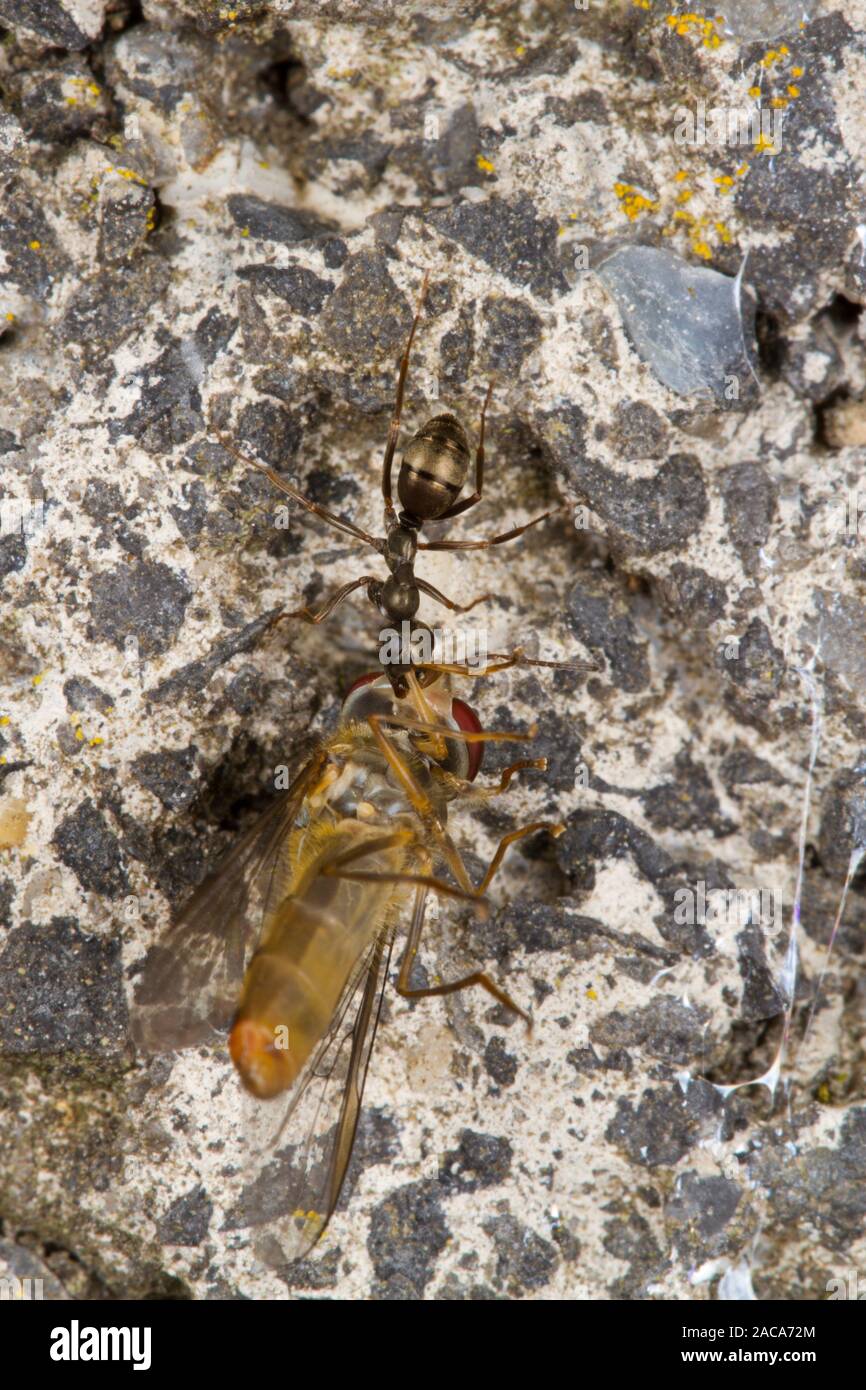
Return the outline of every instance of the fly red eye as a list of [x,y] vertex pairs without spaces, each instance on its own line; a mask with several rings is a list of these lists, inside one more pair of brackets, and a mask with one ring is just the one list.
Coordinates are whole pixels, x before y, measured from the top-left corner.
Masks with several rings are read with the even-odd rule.
[[[459,698],[454,698],[452,702],[452,719],[462,731],[476,733],[482,732],[482,727],[478,718],[473,709]],[[483,761],[484,743],[467,743],[468,763],[467,780],[473,781],[480,769]]]

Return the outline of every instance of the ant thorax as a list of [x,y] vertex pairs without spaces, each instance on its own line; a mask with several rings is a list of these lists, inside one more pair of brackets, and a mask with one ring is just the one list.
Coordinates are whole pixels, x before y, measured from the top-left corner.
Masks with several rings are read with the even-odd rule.
[[389,529],[385,541],[383,556],[392,574],[400,564],[414,565],[418,547],[417,528],[412,526],[402,512],[399,518]]

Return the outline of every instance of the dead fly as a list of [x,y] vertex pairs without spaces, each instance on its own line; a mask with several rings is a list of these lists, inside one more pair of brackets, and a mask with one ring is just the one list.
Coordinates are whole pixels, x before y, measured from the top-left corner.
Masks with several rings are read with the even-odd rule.
[[[537,821],[504,836],[480,883],[474,886],[446,826],[449,803],[504,792],[517,769],[545,766],[545,759],[514,763],[491,789],[472,787],[484,742],[530,738],[531,734],[483,733],[473,712],[441,685],[424,692],[413,671],[407,672],[408,699],[400,701],[382,675],[361,678],[348,694],[339,727],[230,855],[220,870],[202,884],[162,943],[150,949],[137,991],[133,1028],[136,1043],[149,1053],[213,1042],[215,1030],[229,1033],[229,1051],[246,1089],[266,1105],[268,1139],[248,1135],[255,1171],[227,1228],[260,1228],[254,1247],[259,1258],[277,1266],[306,1252],[323,1231],[340,1195],[352,1149],[397,924],[408,918],[409,928],[395,987],[407,999],[449,994],[476,985],[525,1019],[526,1013],[483,971],[424,989],[409,985],[430,892],[471,903],[484,914],[484,896],[509,844],[542,828],[557,835],[563,827]],[[447,868],[454,883],[436,876]]]
[[[395,403],[384,454],[381,487],[384,505],[385,537],[376,537],[309,500],[271,468],[240,453],[225,435],[218,436],[224,447],[240,461],[263,472],[275,486],[307,510],[377,551],[385,560],[391,574],[385,582],[366,573],[340,587],[317,612],[305,606],[279,616],[317,624],[325,620],[347,596],[361,587],[392,628],[408,627],[407,647],[422,646],[432,635],[428,625],[416,619],[422,593],[456,613],[465,613],[491,596],[486,592],[464,606],[450,599],[413,571],[418,550],[455,551],[486,549],[513,540],[554,513],[548,512],[521,526],[485,539],[419,541],[419,533],[426,522],[452,519],[479,503],[483,496],[485,419],[492,391],[491,382],[482,407],[474,466],[474,492],[461,500],[460,496],[469,468],[470,453],[466,431],[453,414],[442,414],[429,419],[408,443],[399,469],[397,492],[402,511],[396,512],[392,498],[392,468],[399,434],[404,392],[412,347],[426,297],[429,275],[425,275],[416,312],[399,368]],[[446,669],[456,674],[470,674],[464,667],[382,661],[397,696],[406,697],[406,669],[411,665],[423,686]],[[564,667],[570,664],[528,659],[519,648],[510,654],[490,653],[500,670],[514,665]],[[592,670],[594,666],[579,663],[569,669]]]

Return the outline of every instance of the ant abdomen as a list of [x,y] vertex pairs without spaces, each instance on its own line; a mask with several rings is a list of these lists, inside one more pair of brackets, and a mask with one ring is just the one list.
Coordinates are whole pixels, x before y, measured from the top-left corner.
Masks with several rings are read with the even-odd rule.
[[397,491],[400,503],[406,513],[423,521],[436,519],[448,510],[458,497],[466,477],[470,458],[467,435],[459,420],[452,414],[443,414],[432,418],[413,436],[404,453],[399,475]]

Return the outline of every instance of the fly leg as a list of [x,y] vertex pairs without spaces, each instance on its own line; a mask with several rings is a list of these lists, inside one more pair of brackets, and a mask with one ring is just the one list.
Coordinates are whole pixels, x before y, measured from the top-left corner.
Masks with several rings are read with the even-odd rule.
[[412,830],[401,830],[389,835],[367,840],[340,855],[322,870],[322,874],[347,880],[361,882],[390,882],[402,884],[411,884],[425,891],[432,890],[445,897],[473,903],[480,916],[486,918],[490,913],[481,891],[459,889],[430,874],[397,871],[363,870],[352,870],[346,866],[375,854],[405,845],[418,844],[417,840]]
[[447,995],[475,986],[485,989],[499,1003],[521,1017],[531,1029],[531,1018],[514,1000],[483,971],[475,971],[455,981],[441,985],[418,988],[410,988],[409,981],[411,968],[417,954],[423,928],[427,894],[422,886],[416,890],[412,922],[401,963],[396,986],[398,992],[403,998],[412,999]]
[[546,830],[553,838],[557,838],[564,833],[566,826],[560,822],[554,822],[537,821],[515,830],[502,837],[486,871],[478,890],[482,894],[486,891],[499,868],[510,845],[537,831]]
[[534,759],[522,759],[506,767],[501,773],[499,782],[490,786],[480,786],[476,783],[453,777],[462,794],[467,800],[486,801],[507,791],[516,773],[528,769],[546,771],[548,766],[548,760],[545,756]]
[[[483,971],[475,971],[455,981],[440,985],[416,989],[409,988],[409,975],[420,944],[426,901],[426,891],[420,887],[416,892],[415,905],[412,922],[398,977],[397,990],[405,998],[416,998],[447,995],[474,986],[482,987],[499,1002],[523,1018],[531,1030],[531,1020],[528,1014],[515,1003],[508,994]],[[545,830],[557,838],[566,828],[562,823],[534,822],[503,836],[487,869],[478,891],[484,893],[497,872],[510,845],[536,831]]]
[[536,735],[534,729],[525,734],[500,732],[472,732],[448,728],[442,725],[395,715],[374,715],[368,716],[368,723],[379,748],[405,792],[411,804],[427,828],[431,830],[445,859],[462,889],[469,893],[475,892],[460,854],[439,818],[431,801],[416,779],[412,770],[393,741],[387,737],[382,725],[389,725],[465,742],[527,741]]
[[[382,727],[383,723],[396,723],[401,726],[408,722],[418,726],[422,721],[404,721],[396,716],[369,715],[368,723],[379,748],[403,789],[415,811],[432,834],[463,892],[474,895],[474,889],[460,854],[437,814],[434,805],[417,780],[409,764],[393,741],[387,735]],[[424,723],[422,729],[434,733],[451,733],[436,725]]]

